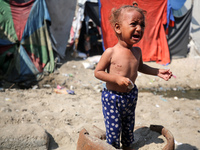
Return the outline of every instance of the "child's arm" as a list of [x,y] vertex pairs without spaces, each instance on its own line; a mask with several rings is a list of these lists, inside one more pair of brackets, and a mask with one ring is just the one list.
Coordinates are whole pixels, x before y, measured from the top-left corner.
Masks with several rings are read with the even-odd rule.
[[138,70],[139,71],[145,74],[158,76],[158,77],[162,78],[167,81],[171,78],[172,74],[172,72],[168,69],[161,69],[153,68],[145,64],[143,64],[142,57],[140,58],[140,62]]

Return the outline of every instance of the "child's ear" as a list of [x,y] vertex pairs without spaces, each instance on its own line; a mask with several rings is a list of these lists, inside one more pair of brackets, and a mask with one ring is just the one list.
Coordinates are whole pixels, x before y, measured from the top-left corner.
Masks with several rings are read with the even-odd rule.
[[114,26],[115,31],[117,34],[121,34],[121,31],[119,23],[115,23],[115,28]]

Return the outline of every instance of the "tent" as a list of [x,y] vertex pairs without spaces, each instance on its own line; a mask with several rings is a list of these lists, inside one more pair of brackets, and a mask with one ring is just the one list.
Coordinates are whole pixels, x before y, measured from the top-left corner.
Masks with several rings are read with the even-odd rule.
[[66,50],[66,48],[70,34],[70,31],[72,24],[73,19],[75,14],[75,10],[77,5],[77,0],[46,0],[47,6],[51,19],[51,24],[50,29],[52,36],[53,42],[54,40],[55,45],[54,50],[55,48],[59,55],[62,60],[65,56]]
[[[62,58],[65,54],[66,47],[73,16],[75,11],[76,1],[70,2],[69,3],[64,0],[52,1],[54,0],[48,0],[46,5],[46,0],[0,0],[0,67],[0,79],[4,79],[10,82],[18,83],[28,81],[37,81],[41,76],[44,72],[53,72],[55,67],[54,60],[54,55],[53,48]],[[52,29],[49,28],[52,22]],[[70,7],[67,9],[63,6]],[[48,7],[50,11],[50,16],[49,14]],[[69,4],[68,6],[65,4]]]
[[45,0],[31,0],[27,2],[23,3],[18,3],[14,1],[0,0],[0,9],[1,13],[0,20],[0,54],[1,77],[2,77],[11,82],[20,82],[25,81],[31,79],[35,80],[36,76],[44,70],[52,72],[54,68],[54,58],[49,35],[48,28],[50,21],[50,17],[47,10]]
[[[173,58],[178,58],[187,57],[188,55],[194,57],[199,57],[200,55],[200,22],[199,9],[200,5],[197,1],[189,0],[185,1],[185,0],[182,0],[178,1],[171,1],[172,3],[172,13],[174,18],[174,22],[175,22],[173,27],[169,27],[169,32],[167,36],[168,43],[170,52],[170,56]],[[182,7],[178,9],[174,9],[180,4],[178,3],[183,3],[180,1],[184,1],[184,5],[181,5]]]
[[173,27],[169,27],[168,37],[167,37],[169,49],[170,49],[170,56],[176,58],[186,57],[189,51],[188,50],[189,38],[190,22],[191,24],[192,13],[193,7],[192,7],[182,16],[178,17],[174,17],[175,19],[175,23]]
[[[89,27],[88,26],[89,20],[92,20],[96,26],[100,27],[99,12],[99,7],[97,2],[92,2],[86,1],[84,5],[85,5],[84,12],[84,18],[82,22],[81,23],[81,27],[80,31],[79,40],[77,48],[79,50],[82,52],[85,52],[84,47],[84,42],[85,40],[84,35],[87,34],[88,34]],[[92,52],[91,53],[92,55]]]

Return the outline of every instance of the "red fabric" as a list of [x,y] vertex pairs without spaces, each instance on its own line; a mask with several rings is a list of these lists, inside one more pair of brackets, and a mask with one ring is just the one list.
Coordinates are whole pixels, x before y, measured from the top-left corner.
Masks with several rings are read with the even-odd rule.
[[[142,39],[142,40],[137,44],[133,46],[138,46],[141,48],[143,57],[143,61],[156,61],[157,63],[166,64],[170,62],[170,57],[168,45],[164,28],[163,24],[166,24],[167,20],[167,0],[156,0],[152,1],[146,0],[136,0],[137,4],[138,2],[138,7],[139,7],[147,11],[146,18],[146,25],[143,38]],[[105,49],[113,46],[117,43],[117,39],[108,19],[111,13],[111,9],[115,7],[116,8],[118,8],[123,5],[126,4],[132,5],[133,1],[131,0],[123,0],[125,1],[117,0],[100,0],[101,2],[101,24],[104,43]]]
[[32,54],[28,53],[29,57],[30,58],[32,62],[38,70],[40,72],[42,72],[44,67],[45,67],[45,64],[41,64],[40,59],[36,57],[32,52]]
[[45,64],[43,63],[41,63],[40,59],[32,53],[29,53],[26,49],[25,47],[25,49],[28,55],[32,62],[39,72],[43,72],[43,70],[45,66]]
[[15,29],[18,39],[18,41],[22,41],[21,40],[25,26],[31,9],[33,4],[35,0],[30,0],[29,2],[23,3],[17,3],[13,0],[10,0],[10,4],[13,20]]

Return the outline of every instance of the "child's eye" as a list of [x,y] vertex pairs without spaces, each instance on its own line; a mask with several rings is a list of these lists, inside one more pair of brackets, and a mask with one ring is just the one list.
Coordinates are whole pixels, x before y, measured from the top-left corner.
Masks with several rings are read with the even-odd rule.
[[135,23],[131,23],[132,26],[135,26],[138,25],[134,22]]

